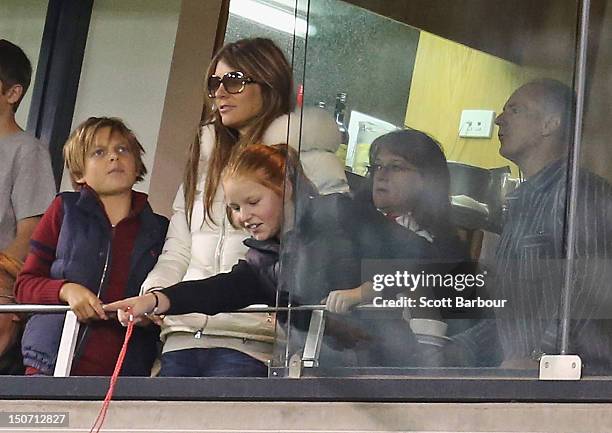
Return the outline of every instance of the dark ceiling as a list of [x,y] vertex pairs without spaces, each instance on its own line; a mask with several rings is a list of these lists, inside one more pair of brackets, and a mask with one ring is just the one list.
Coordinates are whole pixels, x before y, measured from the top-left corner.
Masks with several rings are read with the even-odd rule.
[[566,62],[573,57],[577,16],[577,0],[345,0],[351,3],[377,13],[519,64],[547,67]]

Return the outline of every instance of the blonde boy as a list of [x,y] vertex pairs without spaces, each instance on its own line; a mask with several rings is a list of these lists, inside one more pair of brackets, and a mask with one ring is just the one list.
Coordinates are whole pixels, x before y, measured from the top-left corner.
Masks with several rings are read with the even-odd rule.
[[[102,304],[139,293],[141,283],[154,265],[163,245],[168,220],[152,212],[146,195],[132,190],[133,185],[144,177],[146,169],[142,161],[143,148],[133,133],[119,118],[92,117],[77,127],[64,146],[64,156],[72,180],[78,187],[78,192],[65,192],[58,195],[44,215],[32,238],[30,251],[16,285],[18,301],[22,303],[68,304],[83,324],[73,366],[73,375],[111,375],[125,331],[114,321],[109,320],[102,308]],[[27,374],[52,374],[56,359],[63,315],[34,315],[27,324],[22,341],[22,352]],[[156,337],[154,328],[136,330],[122,371],[122,375],[148,375],[155,356]]]

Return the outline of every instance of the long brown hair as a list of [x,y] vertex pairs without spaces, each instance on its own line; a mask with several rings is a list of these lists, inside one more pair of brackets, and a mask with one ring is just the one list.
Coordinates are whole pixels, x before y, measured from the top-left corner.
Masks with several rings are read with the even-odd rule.
[[210,114],[201,122],[196,140],[191,145],[184,176],[184,192],[187,220],[190,225],[194,203],[200,156],[200,133],[202,126],[212,124],[215,132],[215,142],[209,162],[204,194],[204,203],[206,210],[206,218],[213,222],[211,211],[215,194],[219,185],[222,172],[233,152],[245,146],[259,142],[272,121],[281,115],[291,113],[293,106],[293,87],[291,67],[281,50],[268,38],[253,38],[240,40],[225,45],[214,55],[207,72],[207,77],[213,74],[220,61],[252,78],[261,86],[262,102],[262,111],[252,119],[251,126],[242,137],[236,129],[224,126],[218,111],[211,108],[214,100],[206,99]]

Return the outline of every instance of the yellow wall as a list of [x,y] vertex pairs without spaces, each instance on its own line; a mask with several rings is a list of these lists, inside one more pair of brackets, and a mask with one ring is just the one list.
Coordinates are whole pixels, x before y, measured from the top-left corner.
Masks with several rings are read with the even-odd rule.
[[458,138],[459,124],[462,109],[486,109],[500,113],[505,102],[514,90],[524,83],[534,78],[537,73],[512,63],[426,32],[422,31],[418,46],[406,117],[405,125],[428,133],[443,145],[447,159],[487,168],[510,165],[515,176],[517,171],[514,165],[499,155],[498,150],[500,145],[495,127],[491,139],[474,139]]

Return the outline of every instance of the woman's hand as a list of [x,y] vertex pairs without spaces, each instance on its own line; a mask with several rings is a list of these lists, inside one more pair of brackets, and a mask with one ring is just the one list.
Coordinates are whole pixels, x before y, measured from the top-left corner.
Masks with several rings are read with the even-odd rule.
[[333,313],[345,314],[353,307],[363,302],[362,295],[361,286],[351,289],[331,291],[327,298],[321,301],[326,304],[326,309]]
[[129,321],[133,320],[136,325],[147,320],[150,320],[157,324],[161,324],[161,319],[158,315],[168,310],[170,306],[170,300],[162,293],[158,291],[150,292],[141,296],[129,298],[111,303],[103,306],[104,311],[109,312],[117,312],[119,322],[126,327]]
[[79,322],[86,322],[92,320],[107,320],[108,318],[102,307],[102,303],[98,297],[90,290],[80,284],[72,283],[65,283],[61,288],[59,292],[59,299],[68,304],[76,315]]

